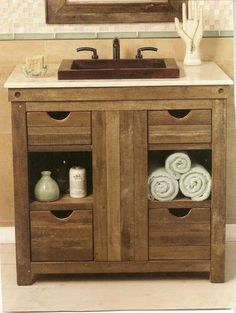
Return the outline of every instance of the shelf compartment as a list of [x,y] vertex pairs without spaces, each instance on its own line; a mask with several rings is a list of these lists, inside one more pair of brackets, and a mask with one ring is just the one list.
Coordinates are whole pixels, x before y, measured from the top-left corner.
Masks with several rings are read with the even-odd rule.
[[70,261],[89,260],[93,260],[93,217],[92,210],[75,210],[66,215],[60,217],[52,211],[30,211],[31,223],[31,255],[32,261]]
[[80,199],[75,198],[71,198],[68,194],[62,196],[59,200],[52,202],[48,202],[32,201],[30,204],[30,210],[33,211],[38,211],[57,210],[92,210],[93,208],[93,195],[90,195],[84,198],[78,198]]
[[[92,151],[62,152],[58,152],[52,151],[50,152],[32,152],[28,153],[29,165],[29,197],[31,201],[34,200],[34,189],[36,184],[41,177],[41,172],[47,170],[52,171],[52,178],[56,180],[61,188],[61,194],[70,193],[68,192],[69,182],[69,169],[73,166],[80,166],[86,168],[87,182],[87,194],[89,195],[93,193],[92,170]],[[65,177],[64,177],[67,182],[67,186],[65,190],[59,183],[61,178],[58,174],[58,170],[62,167],[64,161],[66,162]]]

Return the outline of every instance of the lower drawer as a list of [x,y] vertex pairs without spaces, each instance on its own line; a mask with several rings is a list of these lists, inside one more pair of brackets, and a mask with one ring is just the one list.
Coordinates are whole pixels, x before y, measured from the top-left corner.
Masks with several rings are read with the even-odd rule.
[[194,208],[192,209],[151,209],[149,213],[149,259],[152,260],[175,259],[210,259],[210,208]]
[[31,253],[32,261],[70,261],[93,260],[93,239],[92,216],[92,210],[76,210],[72,211],[31,211]]

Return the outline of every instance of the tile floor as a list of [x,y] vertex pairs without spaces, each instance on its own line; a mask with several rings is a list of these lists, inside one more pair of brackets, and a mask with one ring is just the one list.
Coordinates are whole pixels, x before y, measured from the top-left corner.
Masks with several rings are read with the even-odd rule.
[[206,274],[173,274],[137,275],[123,276],[119,275],[101,276],[77,276],[79,275],[42,277],[31,286],[23,287],[16,286],[15,258],[14,244],[4,244],[0,245],[1,251],[1,259],[3,302],[3,310],[6,311],[68,311],[109,310],[114,309],[118,310],[127,309],[131,310],[136,309],[209,309],[236,308],[236,241],[228,241],[226,247],[226,282],[223,284],[211,284],[208,280]]

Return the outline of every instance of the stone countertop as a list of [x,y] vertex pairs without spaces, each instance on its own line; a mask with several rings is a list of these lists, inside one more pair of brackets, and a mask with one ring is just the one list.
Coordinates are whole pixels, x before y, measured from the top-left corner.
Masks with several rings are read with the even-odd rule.
[[183,63],[178,62],[178,66],[180,67],[180,78],[162,79],[107,79],[73,80],[58,80],[57,73],[59,65],[57,64],[50,64],[48,67],[48,71],[44,77],[34,78],[29,78],[25,77],[21,69],[21,65],[16,66],[12,73],[9,77],[4,86],[6,88],[60,88],[93,87],[118,87],[153,86],[182,86],[205,85],[233,85],[232,79],[224,73],[218,65],[213,62],[205,62],[198,66],[184,66]]

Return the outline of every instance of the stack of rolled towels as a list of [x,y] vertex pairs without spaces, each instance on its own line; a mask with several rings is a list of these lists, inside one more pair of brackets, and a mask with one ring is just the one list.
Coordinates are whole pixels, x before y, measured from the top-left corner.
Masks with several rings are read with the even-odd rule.
[[201,165],[192,162],[188,154],[184,152],[177,152],[171,154],[166,158],[165,162],[165,166],[152,168],[149,173],[148,182],[148,196],[150,200],[169,201],[174,199],[181,193],[186,197],[190,198],[194,201],[201,201],[205,200],[210,196],[211,190],[212,181],[210,173]]

